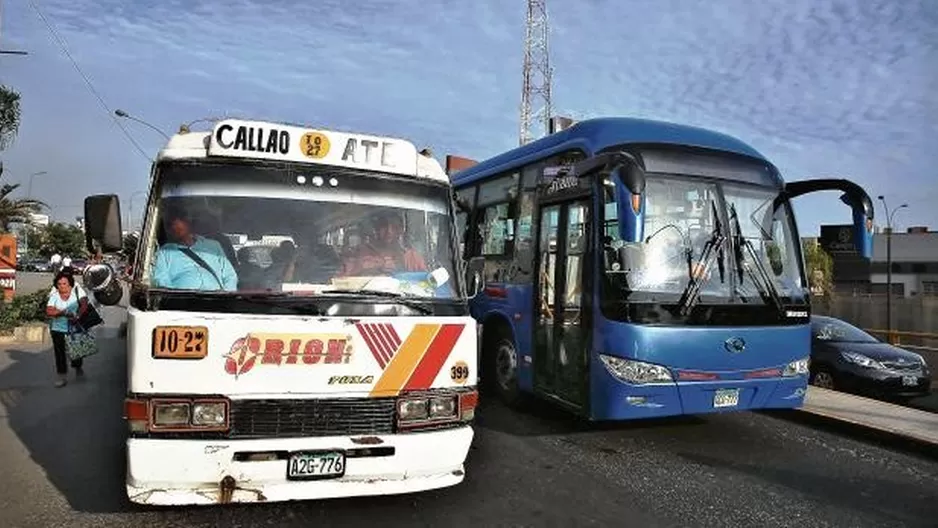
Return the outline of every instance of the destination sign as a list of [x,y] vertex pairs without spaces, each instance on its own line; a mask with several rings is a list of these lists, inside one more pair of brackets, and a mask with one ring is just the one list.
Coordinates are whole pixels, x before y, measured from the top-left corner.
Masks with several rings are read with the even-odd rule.
[[540,183],[541,193],[545,195],[550,195],[567,192],[581,191],[589,188],[589,179],[579,177],[572,172],[572,165],[545,167],[542,172],[542,177]]
[[400,139],[305,128],[268,122],[235,120],[223,120],[216,124],[209,140],[208,155],[212,156],[319,164],[379,171],[413,176],[417,175],[417,150],[412,143]]

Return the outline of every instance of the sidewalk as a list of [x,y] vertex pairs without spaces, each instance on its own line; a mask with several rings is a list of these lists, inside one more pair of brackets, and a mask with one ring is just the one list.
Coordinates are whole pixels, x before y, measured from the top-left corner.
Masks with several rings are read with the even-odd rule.
[[835,391],[809,386],[804,405],[800,410],[809,413],[873,429],[933,445],[938,445],[938,414]]

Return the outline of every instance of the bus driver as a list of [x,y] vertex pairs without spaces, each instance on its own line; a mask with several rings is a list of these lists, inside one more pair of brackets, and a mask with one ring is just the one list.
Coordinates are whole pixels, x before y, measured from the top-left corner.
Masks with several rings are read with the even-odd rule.
[[342,274],[346,276],[369,276],[384,275],[396,272],[413,272],[426,271],[427,267],[426,263],[421,255],[411,247],[405,244],[403,238],[404,228],[403,221],[399,213],[383,212],[372,216],[372,224],[375,236],[371,241],[363,244],[344,259]]

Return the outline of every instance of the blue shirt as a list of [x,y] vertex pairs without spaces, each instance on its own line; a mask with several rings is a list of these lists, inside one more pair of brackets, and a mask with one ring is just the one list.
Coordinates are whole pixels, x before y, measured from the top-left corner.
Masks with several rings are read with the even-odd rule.
[[165,244],[157,251],[152,274],[152,282],[155,287],[197,290],[218,290],[233,291],[237,289],[238,277],[222,247],[217,241],[196,235],[193,245],[188,248],[204,260],[215,273],[217,281],[210,272],[180,250],[185,246],[170,242]]
[[[70,293],[68,299],[62,299],[58,291],[54,289],[50,294],[47,305],[59,310],[64,310],[69,314],[77,314],[79,306],[79,300],[83,297],[85,297],[84,292],[75,285]],[[69,332],[69,324],[67,315],[63,315],[51,319],[50,326],[50,331],[65,332]]]

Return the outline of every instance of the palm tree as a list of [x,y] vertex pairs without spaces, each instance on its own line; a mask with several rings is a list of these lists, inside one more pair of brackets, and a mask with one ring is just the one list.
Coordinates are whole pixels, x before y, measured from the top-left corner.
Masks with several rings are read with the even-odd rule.
[[6,148],[14,139],[18,131],[21,116],[20,99],[20,94],[14,90],[3,85],[0,85],[0,150]]
[[[46,205],[41,201],[29,198],[21,199],[11,198],[10,196],[14,191],[20,187],[20,184],[9,184],[5,183],[0,186],[0,232],[6,233],[10,231],[10,224],[15,223],[30,223],[31,219],[30,214],[39,213]],[[3,169],[2,161],[0,164],[0,177],[2,177]]]

